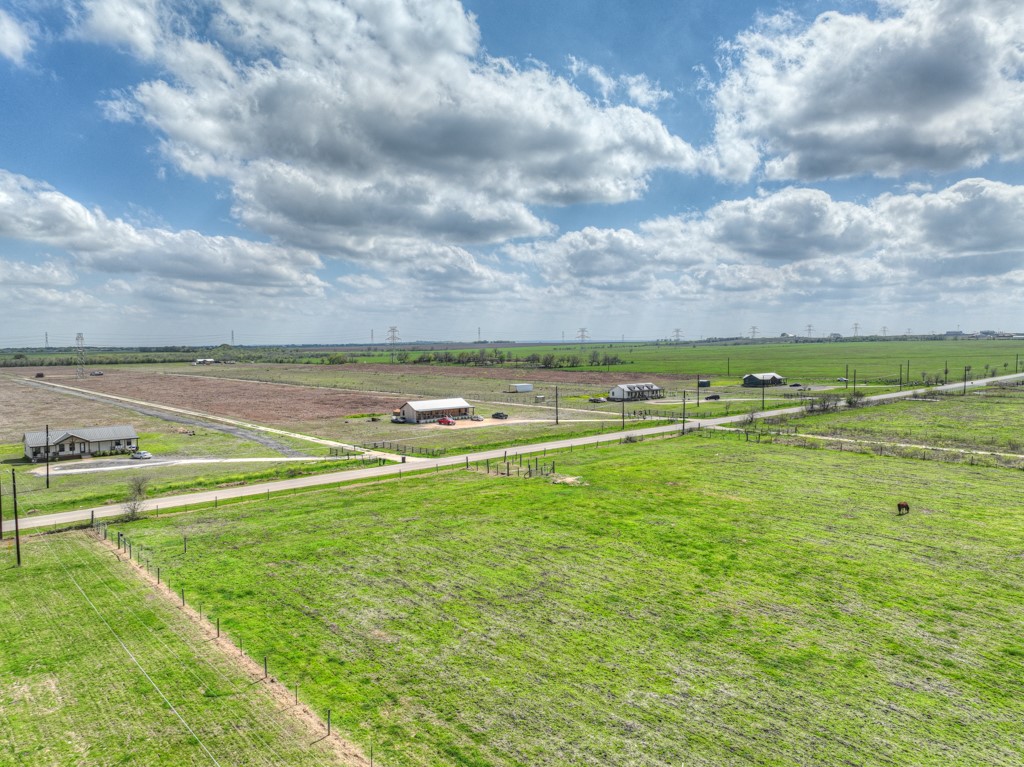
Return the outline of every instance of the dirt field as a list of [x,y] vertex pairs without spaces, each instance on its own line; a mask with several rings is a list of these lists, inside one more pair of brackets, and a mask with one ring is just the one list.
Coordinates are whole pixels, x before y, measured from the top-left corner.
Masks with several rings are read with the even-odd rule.
[[[259,423],[286,423],[369,413],[388,413],[402,405],[405,400],[372,394],[354,393],[330,389],[207,377],[161,374],[147,371],[109,370],[102,376],[77,379],[72,368],[44,368],[45,381],[125,397]],[[26,378],[32,378],[37,370],[25,369],[18,372]]]
[[112,423],[123,423],[126,419],[123,409],[115,406],[71,397],[43,388],[24,384],[6,375],[0,375],[0,443],[20,442],[24,432],[41,430],[48,424],[53,427],[83,427],[108,425]]

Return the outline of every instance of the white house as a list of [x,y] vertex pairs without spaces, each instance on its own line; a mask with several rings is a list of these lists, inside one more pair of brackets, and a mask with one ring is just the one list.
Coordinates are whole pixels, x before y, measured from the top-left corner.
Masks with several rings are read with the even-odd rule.
[[424,423],[436,421],[445,416],[456,419],[471,417],[475,409],[462,398],[449,398],[432,400],[406,402],[398,410],[396,414],[401,416],[409,423]]
[[49,430],[49,441],[46,431],[40,431],[24,433],[23,438],[25,457],[35,462],[46,459],[47,445],[49,445],[49,460],[73,457],[85,457],[97,454],[104,454],[124,452],[133,452],[138,449],[138,437],[133,427],[128,424],[100,427],[58,428]]
[[609,401],[635,401],[665,398],[665,392],[661,387],[649,382],[631,383],[618,384],[610,390],[608,397]]

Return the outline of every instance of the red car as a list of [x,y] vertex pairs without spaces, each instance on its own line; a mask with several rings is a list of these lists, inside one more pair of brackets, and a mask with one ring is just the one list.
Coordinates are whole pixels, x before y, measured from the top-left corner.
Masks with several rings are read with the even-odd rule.
[[443,417],[438,420],[438,424],[448,426],[455,425],[456,421],[452,418],[448,417]]

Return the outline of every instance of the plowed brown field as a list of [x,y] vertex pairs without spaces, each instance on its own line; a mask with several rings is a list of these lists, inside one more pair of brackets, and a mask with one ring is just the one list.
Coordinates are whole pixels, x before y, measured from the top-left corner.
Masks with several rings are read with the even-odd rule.
[[[154,373],[149,371],[110,370],[103,376],[76,378],[73,369],[45,368],[45,381],[101,393],[259,423],[284,424],[342,417],[367,413],[387,413],[404,403],[402,399],[369,393],[356,393],[334,389],[196,376]],[[31,378],[37,370],[24,369],[25,377]]]

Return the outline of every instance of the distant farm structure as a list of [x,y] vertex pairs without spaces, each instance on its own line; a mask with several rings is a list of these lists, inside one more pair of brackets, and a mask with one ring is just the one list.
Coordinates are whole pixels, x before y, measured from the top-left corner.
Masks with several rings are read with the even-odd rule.
[[785,384],[786,379],[775,372],[769,372],[765,373],[754,373],[743,375],[742,385],[746,387],[757,387],[780,386]]

